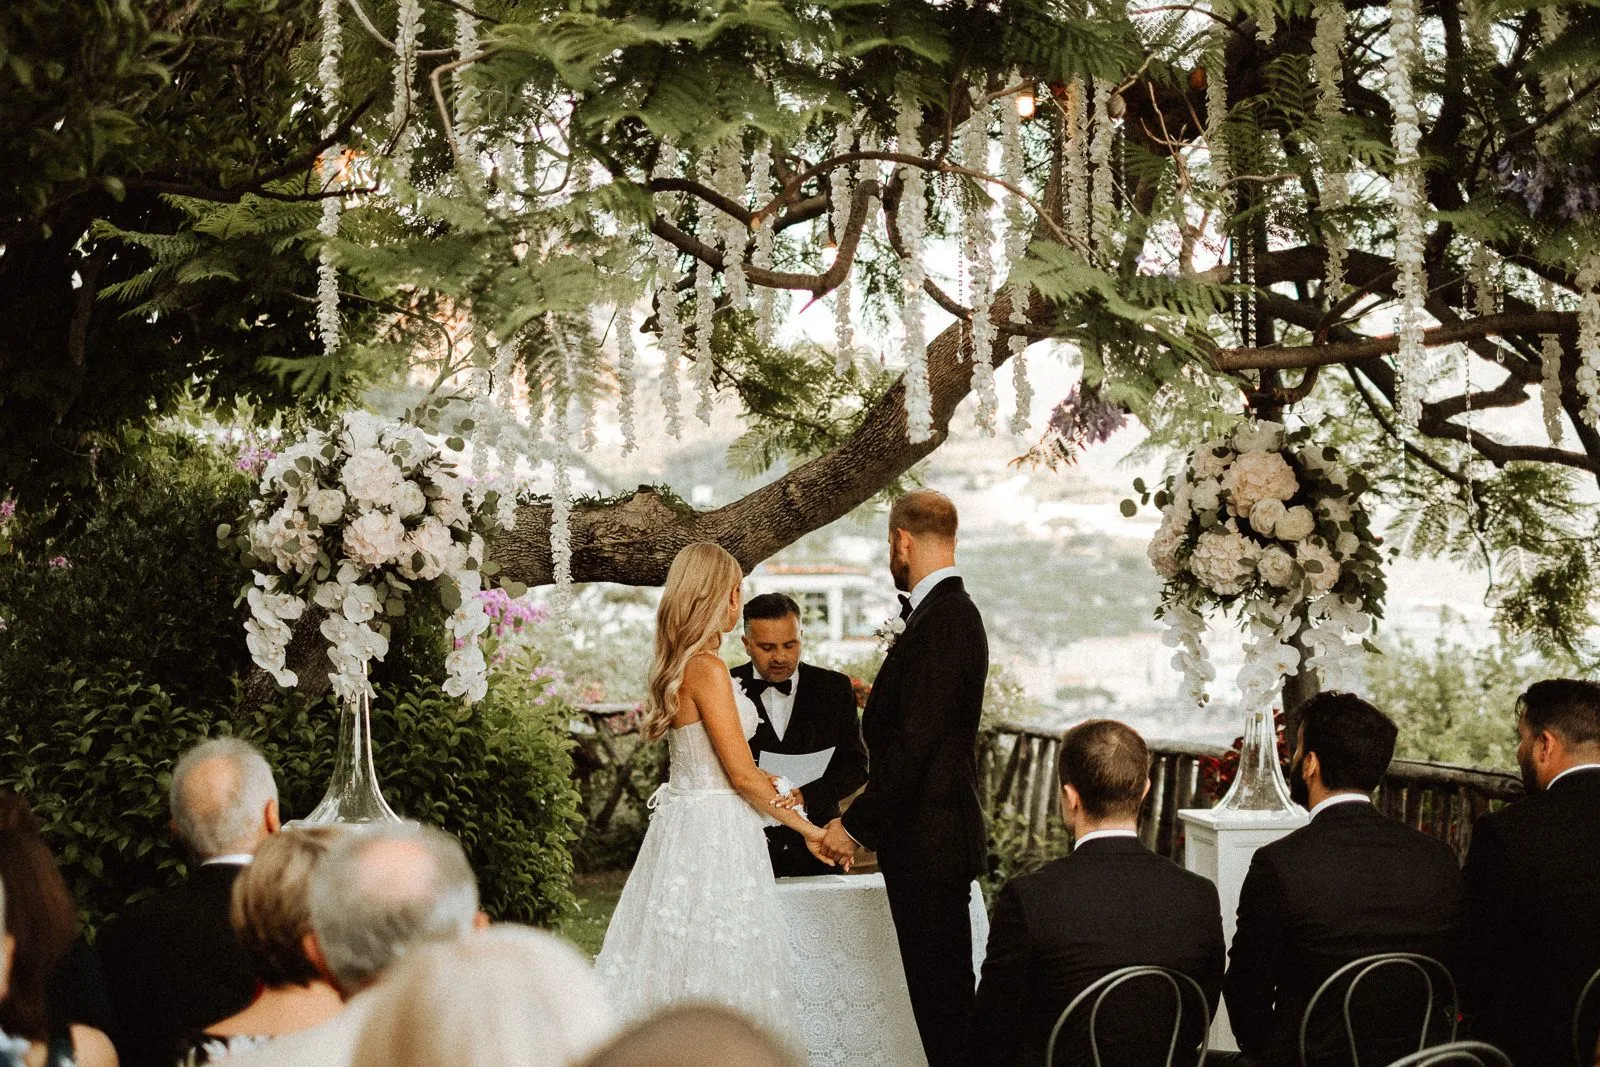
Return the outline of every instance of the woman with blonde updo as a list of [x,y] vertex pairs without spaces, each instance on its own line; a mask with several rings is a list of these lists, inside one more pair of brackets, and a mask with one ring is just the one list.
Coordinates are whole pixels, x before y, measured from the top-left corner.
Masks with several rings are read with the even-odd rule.
[[652,800],[652,821],[610,924],[596,967],[624,1021],[645,1016],[660,1006],[687,1001],[713,1001],[750,1015],[794,1043],[798,1040],[787,940],[763,830],[769,818],[800,832],[819,859],[835,862],[821,847],[822,830],[780,804],[772,780],[756,766],[747,743],[759,722],[753,704],[736,702],[729,671],[717,654],[723,635],[738,624],[742,603],[742,572],[735,558],[716,544],[696,543],[683,548],[670,568],[660,604],[645,705],[644,732],[649,739],[668,738],[670,778]]

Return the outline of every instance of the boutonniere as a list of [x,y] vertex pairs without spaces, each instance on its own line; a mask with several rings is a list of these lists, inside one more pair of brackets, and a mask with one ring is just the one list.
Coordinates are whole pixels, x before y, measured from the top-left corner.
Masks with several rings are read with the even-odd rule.
[[887,653],[893,646],[898,638],[906,629],[906,620],[896,615],[886,620],[874,630],[874,636],[878,639],[880,652]]

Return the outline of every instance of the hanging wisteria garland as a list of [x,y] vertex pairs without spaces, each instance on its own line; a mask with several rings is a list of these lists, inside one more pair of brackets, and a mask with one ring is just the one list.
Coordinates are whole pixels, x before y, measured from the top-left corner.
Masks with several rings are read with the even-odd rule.
[[[977,396],[976,423],[981,436],[993,436],[997,406],[993,360],[995,328],[991,318],[993,269],[991,255],[994,236],[990,216],[991,203],[985,190],[968,190],[962,201],[964,252],[969,282],[968,305],[971,311],[969,331],[974,390]],[[988,173],[989,110],[980,99],[960,134],[964,167],[976,173]]]
[[[1541,334],[1540,360],[1541,366],[1541,407],[1547,435],[1552,445],[1561,445],[1564,434],[1561,399],[1561,368],[1563,348],[1559,335],[1554,333]],[[1541,279],[1539,305],[1542,311],[1555,311],[1554,285],[1547,280]]]
[[[852,290],[850,276],[847,272],[845,277],[833,292],[835,327],[835,368],[838,373],[845,373],[854,361],[854,331],[851,306]],[[829,222],[829,246],[837,252],[847,225],[851,201],[850,171],[847,166],[835,166],[828,174],[831,212]],[[849,123],[840,123],[832,147],[834,156],[840,156],[850,152],[853,132]],[[832,263],[825,263],[824,267],[831,267]]]
[[638,375],[636,342],[634,336],[633,311],[631,301],[625,299],[618,304],[616,318],[618,361],[618,414],[624,455],[632,453],[637,448],[635,414],[635,399]]
[[1348,248],[1346,235],[1338,213],[1349,205],[1349,176],[1344,169],[1348,155],[1340,129],[1344,105],[1341,56],[1345,41],[1348,19],[1343,0],[1317,0],[1314,10],[1316,23],[1313,39],[1313,69],[1318,91],[1316,110],[1318,121],[1317,153],[1322,167],[1321,202],[1323,239],[1326,248],[1325,279],[1325,300],[1331,307],[1345,295],[1344,270]]
[[[661,238],[655,238],[655,284],[661,325],[659,343],[663,358],[660,386],[660,394],[666,431],[673,438],[680,438],[682,433],[681,400],[679,380],[679,366],[684,354],[684,334],[680,313],[678,290],[678,253],[674,245]],[[672,176],[678,154],[670,143],[663,142],[652,177],[659,179]]]
[[[919,443],[929,440],[933,431],[922,301],[924,274],[922,250],[927,205],[925,179],[921,168],[910,166],[901,171],[904,179],[899,214],[899,235],[905,249],[902,270],[901,314],[903,327],[905,370],[904,374],[905,404],[909,441]],[[920,132],[921,108],[912,98],[902,96],[896,114],[896,133],[900,153],[910,155],[921,155]]]
[[1420,421],[1424,384],[1424,321],[1427,284],[1424,261],[1424,197],[1419,151],[1421,133],[1412,77],[1420,47],[1415,0],[1389,0],[1391,54],[1387,60],[1389,96],[1394,115],[1392,138],[1394,153],[1392,197],[1395,207],[1395,256],[1397,304],[1396,403],[1401,423],[1414,428]]
[[[1026,353],[1028,340],[1019,330],[1027,321],[1029,287],[1024,283],[1015,281],[1008,284],[1008,323],[1016,329],[1007,338],[1008,356],[1011,364],[1015,404],[1008,428],[1012,434],[1026,434],[1030,427],[1033,392],[1028,376]],[[1014,107],[1002,106],[1001,161],[1002,176],[1011,190],[1022,190],[1025,175],[1020,112]],[[1014,191],[1008,191],[1006,202],[1006,230],[1003,251],[1008,271],[1021,264],[1029,242],[1030,211],[1022,196]]]
[[1590,427],[1600,429],[1600,252],[1590,252],[1584,258],[1575,278],[1579,294],[1578,323],[1579,365],[1576,374],[1577,392],[1583,404],[1581,416]]
[[[333,261],[331,243],[338,233],[342,208],[342,195],[326,195],[340,191],[343,181],[343,147],[332,143],[321,155],[318,162],[321,190],[324,194],[318,230],[323,242],[318,254],[317,318],[319,335],[325,355],[330,355],[338,348],[340,331],[339,310],[338,270]],[[340,0],[322,0],[320,9],[321,25],[321,50],[318,68],[318,91],[324,119],[323,135],[330,138],[337,127],[336,113],[342,85],[339,67],[342,54]]]
[[417,69],[418,42],[422,28],[422,0],[398,0],[395,38],[394,97],[391,114],[394,142],[389,161],[396,179],[402,182],[409,181],[416,128],[413,113],[413,95]]

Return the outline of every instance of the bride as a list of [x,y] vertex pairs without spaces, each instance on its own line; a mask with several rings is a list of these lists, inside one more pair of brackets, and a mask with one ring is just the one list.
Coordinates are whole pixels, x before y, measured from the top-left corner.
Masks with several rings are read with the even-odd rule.
[[671,780],[652,798],[653,817],[604,939],[595,967],[623,1018],[637,1018],[664,1004],[689,1000],[714,1000],[747,1014],[797,1045],[801,1044],[794,1009],[788,946],[763,830],[765,814],[801,833],[814,854],[831,863],[820,844],[824,831],[782,805],[770,778],[756,766],[747,743],[759,723],[753,706],[736,702],[729,672],[716,653],[723,634],[737,626],[742,602],[742,573],[734,557],[713,543],[695,543],[683,548],[670,568],[660,606],[642,730],[649,741],[668,737]]

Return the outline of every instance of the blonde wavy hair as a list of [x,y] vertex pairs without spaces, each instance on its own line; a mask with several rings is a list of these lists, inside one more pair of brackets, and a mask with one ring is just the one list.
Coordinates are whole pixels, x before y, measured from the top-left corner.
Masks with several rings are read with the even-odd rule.
[[721,633],[725,625],[728,595],[742,579],[742,568],[732,555],[715,543],[697,542],[682,548],[671,565],[657,613],[654,653],[649,673],[642,728],[647,740],[657,740],[666,735],[677,709],[679,692],[689,661],[710,638]]

